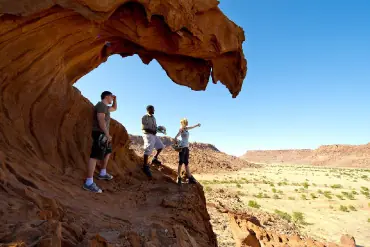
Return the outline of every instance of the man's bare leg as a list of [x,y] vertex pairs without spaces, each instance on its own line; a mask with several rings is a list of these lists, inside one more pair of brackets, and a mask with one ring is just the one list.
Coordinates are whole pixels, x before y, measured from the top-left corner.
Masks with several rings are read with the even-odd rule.
[[93,184],[93,177],[97,161],[97,159],[91,158],[90,158],[88,162],[87,177],[85,183],[88,187],[89,186],[92,184]]
[[106,170],[111,154],[110,153],[108,154],[103,158],[105,159],[101,161],[101,168],[100,173],[98,177],[100,179],[110,180],[114,177],[113,176],[107,173]]
[[91,158],[90,157],[88,164],[87,178],[93,178],[94,173],[97,161],[97,159]]

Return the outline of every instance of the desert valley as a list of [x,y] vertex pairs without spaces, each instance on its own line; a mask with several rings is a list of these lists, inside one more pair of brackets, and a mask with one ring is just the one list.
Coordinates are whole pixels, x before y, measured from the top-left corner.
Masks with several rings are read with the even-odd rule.
[[[265,246],[282,244],[279,238],[285,238],[290,240],[287,246],[331,246],[340,245],[341,236],[346,242],[351,236],[355,237],[357,246],[370,246],[370,172],[369,145],[351,146],[325,146],[325,155],[313,155],[318,152],[311,150],[263,151],[252,151],[239,158],[222,153],[211,144],[193,143],[191,147],[191,167],[197,179],[204,189],[207,202],[207,209],[210,215],[213,229],[216,233],[219,246],[234,246],[248,237],[243,231],[255,231],[256,226],[252,225],[254,219],[258,219],[259,232],[269,232],[273,237],[266,241]],[[174,141],[169,138],[163,138],[163,142],[168,145],[162,157],[165,165],[176,170],[178,155],[170,146]],[[132,143],[131,147],[141,156],[142,137],[131,136]],[[243,228],[241,223],[235,223],[242,219],[246,219],[247,224]],[[357,159],[368,163],[355,163]],[[303,242],[292,243],[301,238]]]

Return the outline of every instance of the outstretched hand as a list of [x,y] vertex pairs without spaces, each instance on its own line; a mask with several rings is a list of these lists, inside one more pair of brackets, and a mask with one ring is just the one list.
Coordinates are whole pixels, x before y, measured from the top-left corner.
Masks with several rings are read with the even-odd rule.
[[195,126],[200,127],[202,125],[199,123]]

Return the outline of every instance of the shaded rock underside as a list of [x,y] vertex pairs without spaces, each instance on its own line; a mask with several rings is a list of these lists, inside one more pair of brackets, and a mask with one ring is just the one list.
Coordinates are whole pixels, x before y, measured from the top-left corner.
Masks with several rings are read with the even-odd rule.
[[71,86],[80,78],[105,61],[109,55],[119,54],[123,57],[138,54],[145,64],[155,58],[174,82],[198,90],[205,90],[210,75],[214,82],[221,81],[236,98],[246,74],[246,61],[242,52],[243,31],[224,16],[218,8],[215,0],[160,1],[90,0],[21,0],[17,1],[3,0],[0,4],[0,223],[0,243],[16,243],[20,246],[85,246],[89,243],[93,246],[106,246],[106,241],[119,246],[167,246],[217,246],[206,209],[204,196],[201,186],[185,186],[180,190],[173,181],[174,175],[171,169],[154,170],[154,181],[148,182],[137,164],[143,163],[129,148],[129,137],[124,127],[115,121],[111,122],[111,132],[114,137],[112,158],[109,166],[115,178],[111,183],[98,182],[105,192],[101,195],[93,195],[81,190],[91,143],[92,104]]

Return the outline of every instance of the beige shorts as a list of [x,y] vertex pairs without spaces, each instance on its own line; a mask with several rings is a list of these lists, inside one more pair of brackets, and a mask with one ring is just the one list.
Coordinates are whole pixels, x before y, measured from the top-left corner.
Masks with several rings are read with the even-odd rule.
[[144,154],[150,156],[153,150],[153,149],[160,150],[158,149],[162,149],[165,147],[164,145],[158,136],[151,134],[145,134],[143,135],[144,145]]

